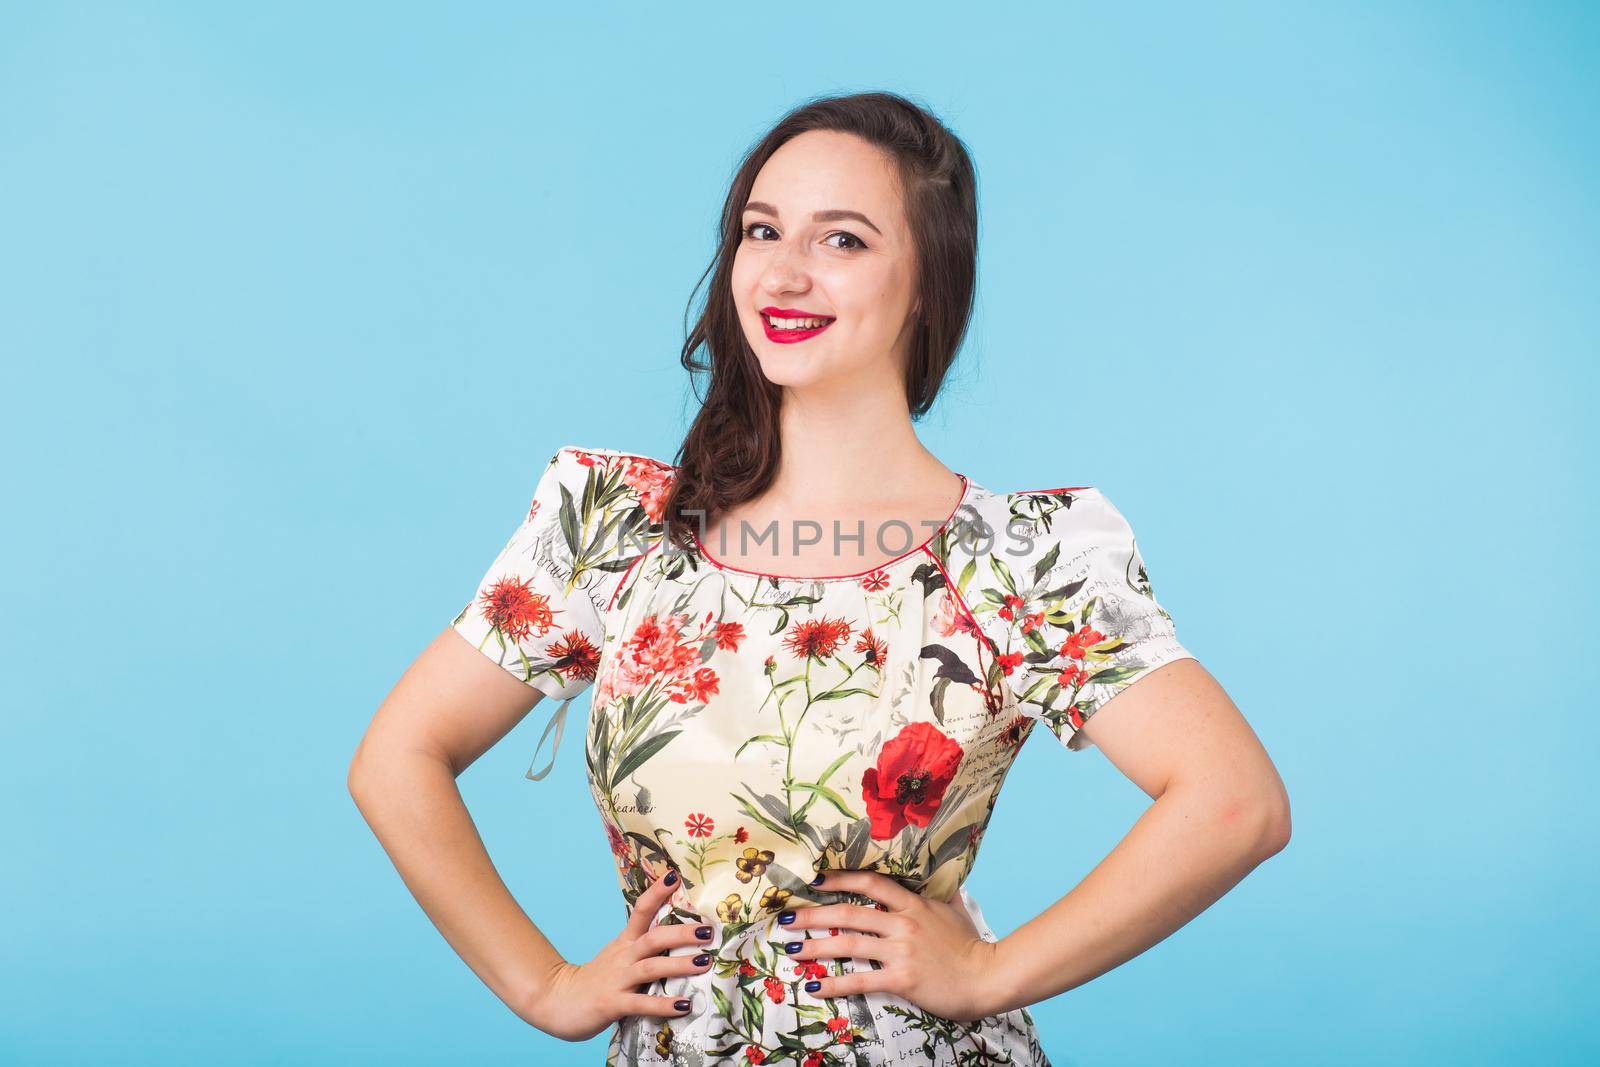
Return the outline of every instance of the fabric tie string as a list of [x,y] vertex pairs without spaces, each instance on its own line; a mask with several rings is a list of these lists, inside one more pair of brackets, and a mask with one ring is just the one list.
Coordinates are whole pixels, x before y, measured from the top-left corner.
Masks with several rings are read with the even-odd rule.
[[536,774],[533,770],[534,763],[531,762],[525,777],[536,782],[546,776],[553,767],[559,747],[568,708],[575,696],[566,698],[551,716],[540,738],[534,754],[535,763],[539,752],[553,727],[555,731],[550,758],[545,767]]

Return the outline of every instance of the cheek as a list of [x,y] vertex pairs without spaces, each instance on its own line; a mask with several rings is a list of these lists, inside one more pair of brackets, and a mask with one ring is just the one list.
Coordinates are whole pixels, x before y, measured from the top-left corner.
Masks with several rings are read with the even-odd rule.
[[735,254],[730,273],[730,285],[735,296],[742,299],[747,298],[759,284],[761,267],[756,258],[746,254],[741,250]]

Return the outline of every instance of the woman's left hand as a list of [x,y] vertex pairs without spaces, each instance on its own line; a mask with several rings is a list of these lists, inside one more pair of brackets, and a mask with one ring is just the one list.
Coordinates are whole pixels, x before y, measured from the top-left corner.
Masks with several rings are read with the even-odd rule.
[[879,902],[883,908],[849,902],[798,908],[788,929],[824,929],[824,935],[800,939],[800,950],[786,956],[791,960],[855,957],[880,961],[881,969],[864,969],[852,974],[816,976],[822,986],[810,995],[821,998],[877,991],[892,993],[933,1014],[959,1022],[971,1022],[995,1013],[999,995],[996,943],[985,941],[962,906],[921,896],[881,873],[863,870],[828,870],[818,888],[826,891],[859,893]]

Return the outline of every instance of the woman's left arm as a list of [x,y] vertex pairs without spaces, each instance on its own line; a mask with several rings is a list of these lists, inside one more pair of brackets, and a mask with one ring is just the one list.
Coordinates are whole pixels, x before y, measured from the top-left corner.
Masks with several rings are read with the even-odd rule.
[[1290,831],[1288,800],[1280,778],[1254,733],[1223,690],[1195,658],[1182,658],[1157,667],[1103,703],[1079,729],[1155,801],[1111,852],[1071,891],[1036,918],[996,942],[984,940],[961,903],[921,896],[887,875],[872,870],[829,870],[813,886],[870,896],[877,904],[835,903],[784,911],[778,921],[794,930],[827,928],[827,934],[786,943],[789,959],[799,962],[849,956],[877,961],[875,966],[837,975],[801,967],[809,991],[824,999],[877,990],[895,993],[928,1011],[964,1022],[1034,1004],[1093,979],[1158,943],[1217,900],[1261,862],[1286,846]]
[[1086,983],[1157,944],[1215,902],[1259,864],[1285,847],[1290,837],[1289,804],[1284,784],[1253,730],[1213,676],[1195,659],[1180,659],[1156,669],[1106,702],[1080,728],[1117,768],[1155,800],[1123,838],[1072,890],[1041,914],[995,943],[989,974],[983,975],[991,1012],[1034,1004]]

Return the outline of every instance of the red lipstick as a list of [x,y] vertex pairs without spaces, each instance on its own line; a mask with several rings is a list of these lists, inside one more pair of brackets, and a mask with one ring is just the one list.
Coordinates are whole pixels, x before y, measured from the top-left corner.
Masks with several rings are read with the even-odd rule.
[[[808,339],[819,334],[831,324],[834,318],[798,309],[782,308],[769,306],[760,309],[765,332],[768,339],[778,343],[794,343]],[[779,329],[774,327],[771,322],[772,317],[783,319],[824,319],[822,326],[806,329]]]

